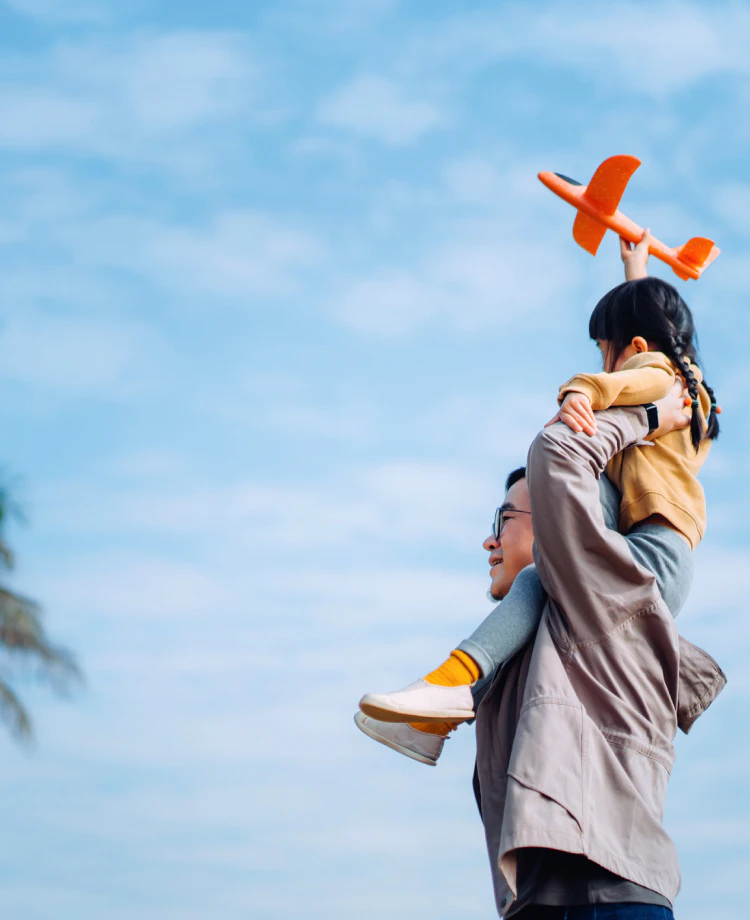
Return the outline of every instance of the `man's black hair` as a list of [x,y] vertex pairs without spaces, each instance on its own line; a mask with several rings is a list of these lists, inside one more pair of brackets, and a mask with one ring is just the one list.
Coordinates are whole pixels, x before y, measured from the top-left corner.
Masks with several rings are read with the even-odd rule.
[[519,481],[526,478],[526,468],[522,466],[512,471],[508,476],[506,480],[505,487],[506,492]]

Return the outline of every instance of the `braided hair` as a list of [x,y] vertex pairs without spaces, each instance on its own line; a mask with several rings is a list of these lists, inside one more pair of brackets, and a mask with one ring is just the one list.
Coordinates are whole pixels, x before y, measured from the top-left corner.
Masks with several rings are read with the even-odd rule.
[[[669,359],[684,379],[691,402],[691,440],[696,452],[703,438],[715,439],[719,435],[718,408],[714,392],[705,382],[699,383],[691,367],[698,364],[695,326],[691,311],[676,289],[660,278],[648,277],[622,283],[607,293],[595,307],[589,322],[589,336],[595,340],[607,340],[610,344],[611,361],[615,360],[634,337],[639,336],[656,345]],[[704,387],[710,399],[709,423],[705,427],[700,412],[699,385]]]

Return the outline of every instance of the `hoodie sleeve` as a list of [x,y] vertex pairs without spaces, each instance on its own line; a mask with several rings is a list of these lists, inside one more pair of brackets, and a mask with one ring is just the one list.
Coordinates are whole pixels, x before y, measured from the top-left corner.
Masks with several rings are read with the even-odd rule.
[[560,387],[558,398],[560,404],[568,392],[581,392],[589,398],[593,410],[598,411],[617,406],[638,406],[657,400],[667,395],[677,373],[668,358],[662,352],[646,352],[631,357],[623,366],[622,370],[611,373],[578,374]]

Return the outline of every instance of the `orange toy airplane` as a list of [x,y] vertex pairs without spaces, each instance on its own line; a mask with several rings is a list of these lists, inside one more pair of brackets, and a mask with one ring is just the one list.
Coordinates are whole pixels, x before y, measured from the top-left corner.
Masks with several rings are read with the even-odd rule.
[[[585,187],[576,181],[557,173],[541,172],[539,178],[543,184],[578,210],[573,227],[573,236],[577,243],[594,256],[608,228],[632,243],[640,242],[644,230],[616,209],[630,178],[642,162],[634,156],[620,155],[607,158],[597,169],[589,184]],[[648,252],[668,264],[681,279],[698,279],[706,268],[721,253],[712,240],[702,237],[694,237],[681,247],[672,249],[653,237]]]

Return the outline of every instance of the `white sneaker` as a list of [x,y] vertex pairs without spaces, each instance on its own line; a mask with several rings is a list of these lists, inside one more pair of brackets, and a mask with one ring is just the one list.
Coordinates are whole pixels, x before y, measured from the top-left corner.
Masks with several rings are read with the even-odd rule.
[[432,684],[420,679],[401,690],[390,694],[366,694],[360,701],[360,709],[367,715],[375,719],[388,722],[435,721],[467,721],[475,716],[470,685],[448,687]]
[[392,723],[375,720],[368,717],[361,712],[357,712],[354,717],[355,723],[360,730],[373,739],[410,758],[431,766],[435,766],[443,748],[446,737],[425,733],[413,728],[406,723]]

